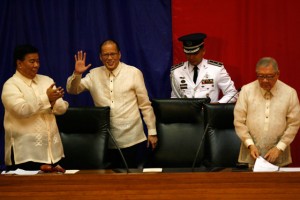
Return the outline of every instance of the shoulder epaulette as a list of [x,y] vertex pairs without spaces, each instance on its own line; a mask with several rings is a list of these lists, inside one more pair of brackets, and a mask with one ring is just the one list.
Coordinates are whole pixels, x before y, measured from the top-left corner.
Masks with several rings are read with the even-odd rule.
[[180,67],[184,65],[184,62],[181,62],[181,63],[174,65],[171,67],[171,71],[175,70],[175,69]]
[[212,60],[208,60],[207,63],[213,65],[220,67],[224,64],[221,62],[216,61]]

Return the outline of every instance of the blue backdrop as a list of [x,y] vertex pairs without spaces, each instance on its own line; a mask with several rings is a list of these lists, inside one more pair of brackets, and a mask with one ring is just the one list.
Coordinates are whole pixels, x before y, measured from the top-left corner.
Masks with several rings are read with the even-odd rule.
[[[16,72],[13,63],[13,49],[17,44],[30,43],[39,49],[41,66],[38,73],[53,77],[58,86],[65,87],[67,78],[74,71],[74,55],[79,50],[87,51],[87,64],[92,63],[92,68],[101,65],[98,54],[99,44],[104,40],[110,38],[119,42],[122,55],[121,60],[140,69],[143,73],[150,98],[168,98],[170,94],[169,70],[172,63],[172,39],[171,0],[1,0],[0,5],[0,75],[1,92],[3,83]],[[66,94],[64,98],[73,106],[93,106],[90,93],[75,96]],[[3,168],[3,154],[4,140],[3,117],[4,113],[2,103],[0,109],[0,119],[1,123],[0,136],[0,160]]]

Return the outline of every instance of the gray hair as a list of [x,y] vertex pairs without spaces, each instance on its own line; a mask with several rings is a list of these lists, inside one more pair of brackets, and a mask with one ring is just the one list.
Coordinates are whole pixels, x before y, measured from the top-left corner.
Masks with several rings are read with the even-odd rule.
[[258,68],[262,67],[266,67],[270,65],[271,64],[273,68],[276,72],[279,72],[277,61],[274,58],[270,57],[264,57],[262,58],[257,62],[256,67],[256,73],[258,70]]

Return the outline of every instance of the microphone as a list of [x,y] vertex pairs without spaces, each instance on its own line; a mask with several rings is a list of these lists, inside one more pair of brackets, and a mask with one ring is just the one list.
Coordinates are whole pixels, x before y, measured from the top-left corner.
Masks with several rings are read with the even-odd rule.
[[241,91],[241,88],[238,88],[236,93],[232,96],[231,97],[226,103],[229,103],[232,99],[233,98]]
[[198,149],[195,156],[192,167],[192,172],[194,172],[196,162],[199,155],[201,149],[203,145],[203,144],[206,134],[208,131],[209,124],[208,123],[205,129],[202,137],[199,144]]
[[210,99],[209,94],[210,93],[206,94],[206,99],[205,103],[210,103],[211,101],[211,97]]
[[125,158],[115,139],[114,137],[108,128],[107,129],[107,130],[109,134],[113,141],[113,142],[118,150],[122,159],[123,163],[125,166],[127,174],[130,172]]

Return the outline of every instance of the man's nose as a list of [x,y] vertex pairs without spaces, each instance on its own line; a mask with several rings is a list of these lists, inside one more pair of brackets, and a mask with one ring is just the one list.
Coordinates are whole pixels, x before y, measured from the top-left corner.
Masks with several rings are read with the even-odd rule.
[[39,66],[39,63],[38,62],[34,62],[34,66],[37,67]]

